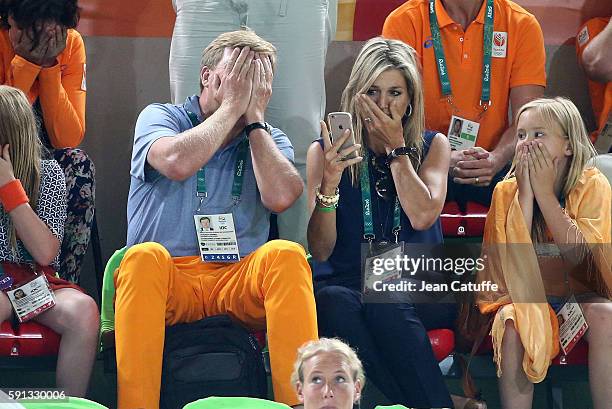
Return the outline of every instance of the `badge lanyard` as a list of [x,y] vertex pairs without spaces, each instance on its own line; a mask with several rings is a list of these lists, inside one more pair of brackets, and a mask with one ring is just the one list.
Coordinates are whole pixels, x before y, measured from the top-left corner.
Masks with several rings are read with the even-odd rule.
[[[361,162],[360,175],[360,179],[362,202],[364,237],[370,243],[376,239],[374,228],[372,212],[372,203],[370,190],[369,169],[368,165],[369,159],[369,154],[366,153],[367,158]],[[396,196],[394,207],[394,223],[392,232],[395,236],[395,242],[398,243],[398,236],[401,229],[400,216],[400,209],[399,198]]]
[[[482,83],[481,96],[479,104],[483,111],[480,115],[481,117],[491,104],[490,96],[491,68],[492,46],[494,15],[494,0],[487,0],[486,5],[485,19],[483,39],[483,52]],[[435,0],[429,0],[429,18],[433,44],[437,68],[441,85],[443,96],[446,96],[450,104],[454,106],[452,99],[452,93],[450,80],[441,38],[441,34],[435,9]]]
[[[234,167],[234,177],[232,187],[232,196],[235,202],[239,201],[242,191],[245,167],[249,145],[248,137],[245,140],[239,143],[238,148],[236,161]],[[197,190],[196,194],[200,199],[200,206],[201,206],[203,199],[207,197],[207,193],[205,173],[205,167],[201,167],[197,173]],[[196,114],[184,107],[193,127],[198,126],[200,122]],[[199,206],[198,211],[201,210]]]

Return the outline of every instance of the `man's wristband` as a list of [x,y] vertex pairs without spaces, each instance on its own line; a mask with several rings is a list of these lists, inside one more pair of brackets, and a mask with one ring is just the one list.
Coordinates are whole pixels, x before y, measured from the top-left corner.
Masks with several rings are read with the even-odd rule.
[[30,201],[19,179],[14,180],[0,187],[0,201],[6,213],[9,213],[17,207]]

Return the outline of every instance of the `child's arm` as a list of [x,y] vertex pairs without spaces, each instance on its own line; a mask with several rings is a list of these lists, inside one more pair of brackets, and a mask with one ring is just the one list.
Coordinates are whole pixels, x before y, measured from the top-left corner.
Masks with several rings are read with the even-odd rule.
[[[62,172],[56,162],[56,174],[53,179],[55,185],[49,187],[54,190],[50,194],[46,181],[46,175],[41,175],[41,186],[39,200],[37,206],[39,211],[46,207],[57,208],[59,216],[49,220],[55,228],[51,229],[49,224],[30,207],[29,201],[19,181],[15,182],[15,178],[9,152],[9,145],[5,144],[1,149],[0,166],[0,187],[4,188],[0,198],[6,212],[7,210],[19,239],[37,263],[44,266],[51,264],[59,252],[65,218],[65,182]],[[20,198],[7,209],[6,199],[15,201],[16,197]],[[49,198],[58,198],[55,202]]]

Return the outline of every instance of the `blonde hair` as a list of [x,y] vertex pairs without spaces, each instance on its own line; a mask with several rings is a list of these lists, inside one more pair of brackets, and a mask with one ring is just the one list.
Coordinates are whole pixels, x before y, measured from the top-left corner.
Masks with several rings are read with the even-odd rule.
[[[274,67],[277,51],[276,47],[256,34],[253,30],[243,25],[240,30],[223,33],[217,37],[203,50],[201,59],[200,70],[205,66],[210,69],[214,69],[222,59],[226,48],[241,48],[248,47],[254,52],[270,54],[272,58],[272,62]],[[200,90],[202,90],[202,84],[200,84]]]
[[[41,145],[38,135],[37,123],[31,107],[25,95],[21,90],[8,86],[0,85],[0,145],[9,144],[9,152],[15,177],[20,181],[29,198],[29,204],[35,211],[37,204],[40,183],[41,161]],[[15,230],[9,219],[9,238],[15,250],[16,248],[16,239]]]
[[[341,105],[341,110],[351,113],[353,119],[355,142],[362,145],[360,155],[364,158],[367,149],[364,143],[365,126],[360,116],[356,114],[355,99],[356,95],[366,92],[383,72],[390,69],[398,69],[405,78],[412,108],[412,112],[403,128],[405,142],[407,147],[416,148],[416,154],[410,157],[416,170],[420,165],[423,148],[424,114],[424,102],[422,82],[416,51],[411,47],[401,41],[375,37],[366,42],[358,55],[350,75],[348,83],[342,94]],[[360,163],[351,166],[349,170],[352,182],[355,186],[359,178]]]
[[321,338],[318,340],[310,341],[299,348],[291,377],[291,383],[296,387],[298,382],[304,383],[304,377],[303,368],[304,362],[318,354],[323,353],[335,353],[341,355],[350,368],[352,379],[355,382],[359,380],[362,387],[365,385],[365,375],[362,364],[355,351],[348,345],[342,341],[336,338]]
[[[579,110],[571,100],[563,97],[541,98],[525,103],[519,110],[516,117],[516,125],[522,113],[532,109],[538,114],[547,128],[559,127],[564,138],[568,141],[572,151],[572,155],[564,184],[561,191],[562,197],[566,198],[579,180],[590,159],[598,155],[590,140]],[[534,215],[532,235],[540,241],[545,240],[545,223],[539,209]],[[516,155],[510,170],[506,178],[515,176]]]

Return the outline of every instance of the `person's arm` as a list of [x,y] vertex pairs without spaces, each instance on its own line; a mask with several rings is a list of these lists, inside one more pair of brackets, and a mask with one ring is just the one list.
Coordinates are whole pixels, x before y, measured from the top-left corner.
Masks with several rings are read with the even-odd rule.
[[310,145],[307,155],[307,179],[308,209],[311,214],[307,231],[308,248],[314,259],[318,261],[326,261],[332,253],[335,246],[337,237],[336,224],[336,211],[322,211],[316,205],[316,188],[320,186],[320,191],[323,195],[334,196],[345,168],[362,160],[361,156],[348,160],[340,160],[347,155],[358,150],[361,146],[357,144],[342,151],[337,151],[350,136],[350,130],[346,132],[332,144],[330,140],[328,131],[325,122],[321,121],[322,136],[324,145],[323,150],[317,141]]
[[276,213],[280,213],[288,209],[303,192],[303,182],[298,172],[289,160],[280,152],[271,135],[262,129],[256,129],[250,133],[249,139],[250,143],[253,167],[258,188],[260,192],[262,203],[269,210]]
[[147,163],[168,179],[176,181],[184,181],[193,175],[208,162],[227,138],[234,125],[240,116],[230,103],[224,101],[214,113],[204,121],[195,127],[173,136],[162,137],[153,142],[147,154]]
[[216,75],[210,80],[213,88],[213,94],[218,96],[222,101],[220,107],[209,117],[203,122],[197,126],[174,136],[170,135],[158,139],[152,144],[147,153],[147,163],[161,174],[169,179],[177,181],[183,181],[195,174],[200,168],[206,164],[228,137],[235,124],[245,111],[251,91],[252,79],[252,58],[248,58],[249,52],[248,48],[234,50],[230,60],[226,66],[226,74],[223,81]]
[[[257,185],[260,192],[263,205],[268,209],[277,213],[282,212],[291,206],[303,192],[303,183],[299,174],[293,165],[279,150],[270,134],[262,129],[255,129],[250,133],[249,137],[253,166]],[[272,93],[272,82],[273,76],[271,60],[266,56],[258,56],[254,61],[253,82],[249,105],[246,110],[245,117],[247,124],[264,121],[264,113]]]
[[[510,100],[513,117],[512,123],[504,132],[499,142],[493,151],[489,152],[479,146],[462,151],[464,159],[457,162],[452,174],[456,183],[465,184],[474,184],[477,186],[488,186],[495,175],[508,164],[513,157],[516,144],[516,115],[521,106],[534,99],[542,97],[544,92],[544,87],[537,85],[523,85],[510,89]],[[475,177],[478,177],[479,183],[475,183]]]
[[[19,239],[37,263],[44,266],[51,264],[59,252],[60,244],[63,233],[63,224],[65,220],[65,205],[66,185],[61,171],[58,166],[59,177],[53,179],[62,183],[54,183],[52,192],[42,186],[38,203],[40,208],[44,202],[46,206],[54,205],[54,199],[60,198],[61,203],[54,207],[60,210],[60,216],[56,218],[61,220],[57,227],[56,237],[49,227],[34,211],[28,203],[22,203],[9,212],[9,216]],[[9,144],[2,147],[2,158],[0,158],[0,187],[15,180],[9,153]],[[45,176],[41,174],[41,186]]]
[[[43,67],[38,75],[39,85],[39,97],[42,109],[44,121],[53,148],[60,148],[75,147],[82,142],[85,132],[86,79],[85,69],[86,65],[86,57],[84,44],[79,32],[71,30],[66,51],[61,53],[71,56],[66,62],[59,54],[55,64],[49,67]],[[62,39],[66,44],[66,38]],[[57,41],[62,41],[58,37]]]
[[612,18],[603,31],[596,35],[587,45],[582,53],[582,64],[588,76],[595,81],[606,83],[612,81]]
[[447,184],[447,175],[450,158],[450,145],[446,137],[441,134],[437,134],[432,141],[428,154],[417,174],[408,156],[400,156],[391,163],[391,170],[402,209],[406,213],[414,230],[426,230],[437,220],[440,215],[445,200]]

